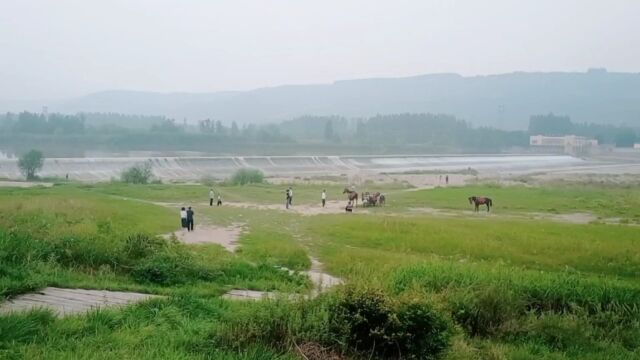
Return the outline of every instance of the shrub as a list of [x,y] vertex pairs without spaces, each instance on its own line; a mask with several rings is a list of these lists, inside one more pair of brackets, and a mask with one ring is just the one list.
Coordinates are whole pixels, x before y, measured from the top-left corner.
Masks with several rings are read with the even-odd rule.
[[238,169],[233,175],[231,179],[231,183],[235,185],[242,185],[256,183],[260,183],[264,182],[264,174],[260,170],[256,169]]
[[134,165],[122,172],[121,176],[121,180],[126,183],[139,184],[147,184],[151,179],[153,175],[152,166],[150,162],[145,162],[145,163]]
[[313,300],[292,301],[265,301],[251,306],[238,308],[231,312],[222,320],[214,335],[213,344],[239,349],[259,343],[283,350],[290,348],[297,344],[315,344],[314,349],[322,349],[322,353],[343,353],[365,358],[403,358],[437,359],[449,346],[451,334],[449,323],[427,303],[421,301],[401,299],[393,300],[380,290],[349,287],[336,293],[325,294]]
[[18,162],[18,166],[20,170],[25,176],[27,180],[32,180],[36,178],[36,172],[43,168],[44,161],[44,157],[42,152],[37,150],[31,150],[20,157]]
[[373,354],[383,358],[409,358],[436,359],[448,347],[451,335],[448,322],[427,303],[413,300],[407,301],[393,301],[380,290],[348,288],[339,295],[332,309],[329,322],[330,333],[334,334],[344,343],[348,345],[350,350],[367,354]]

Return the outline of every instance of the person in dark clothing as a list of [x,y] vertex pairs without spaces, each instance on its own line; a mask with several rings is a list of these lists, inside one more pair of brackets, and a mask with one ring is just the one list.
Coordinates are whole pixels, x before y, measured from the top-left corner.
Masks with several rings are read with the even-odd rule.
[[348,212],[353,212],[353,204],[350,200],[345,208],[345,211]]
[[448,185],[449,181],[449,177],[447,174],[445,178],[446,185]]
[[222,204],[221,196],[219,195],[218,194],[217,201],[217,206],[221,206]]
[[290,201],[290,189],[286,189],[286,193],[285,191],[286,196],[285,205],[286,209],[289,209]]
[[187,230],[189,231],[193,231],[194,229],[194,212],[191,207],[188,207],[187,214]]

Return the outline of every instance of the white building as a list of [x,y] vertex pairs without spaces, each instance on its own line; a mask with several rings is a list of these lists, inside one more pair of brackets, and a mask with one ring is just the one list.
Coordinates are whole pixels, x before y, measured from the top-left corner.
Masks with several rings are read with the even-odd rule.
[[537,147],[561,150],[568,154],[576,155],[585,153],[590,151],[594,148],[598,147],[598,141],[595,139],[590,139],[585,137],[573,135],[561,136],[554,136],[534,135],[530,137],[530,147]]

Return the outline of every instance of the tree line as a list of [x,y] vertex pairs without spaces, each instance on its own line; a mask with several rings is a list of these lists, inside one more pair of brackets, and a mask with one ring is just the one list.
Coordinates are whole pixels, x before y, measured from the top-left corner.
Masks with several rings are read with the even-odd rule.
[[9,144],[18,144],[32,141],[34,136],[43,144],[59,142],[59,137],[65,137],[65,144],[79,148],[99,147],[108,149],[147,150],[186,150],[219,151],[224,143],[224,151],[234,151],[234,148],[258,144],[298,144],[300,148],[313,145],[339,147],[385,148],[399,149],[413,147],[418,151],[500,151],[511,148],[528,147],[529,135],[579,135],[598,139],[600,143],[615,144],[619,146],[632,146],[638,139],[636,129],[606,125],[573,123],[569,117],[551,114],[531,116],[528,130],[509,131],[488,127],[475,127],[463,120],[447,114],[413,113],[378,115],[367,118],[347,118],[339,116],[303,116],[276,124],[259,125],[230,123],[226,124],[219,119],[203,119],[194,124],[160,116],[143,116],[106,113],[82,113],[71,115],[53,113],[48,115],[27,112],[0,114],[0,139]]

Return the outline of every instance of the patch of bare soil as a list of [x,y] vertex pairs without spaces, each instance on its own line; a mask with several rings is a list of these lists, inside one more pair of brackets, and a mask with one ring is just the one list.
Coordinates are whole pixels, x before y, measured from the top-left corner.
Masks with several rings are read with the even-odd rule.
[[299,345],[296,344],[296,349],[298,353],[303,359],[310,360],[345,360],[349,358],[331,349],[314,342],[307,342]]
[[[278,210],[296,213],[301,215],[308,216],[327,214],[345,213],[346,201],[327,201],[325,207],[322,207],[321,204],[303,204],[297,205],[295,204],[288,209],[286,209],[284,204],[281,205],[277,204],[261,204],[244,202],[240,203],[227,202],[225,205],[241,208],[246,208],[264,210]],[[359,206],[359,207],[353,209],[353,213],[362,212],[368,212],[368,210]]]
[[423,213],[438,216],[463,216],[486,217],[498,217],[510,219],[525,219],[548,220],[559,222],[575,224],[588,224],[598,220],[596,215],[589,213],[570,213],[560,214],[538,213],[521,213],[523,214],[513,213],[506,214],[502,213],[488,212],[482,210],[478,212],[463,210],[455,210],[441,209],[426,207],[421,207],[419,208],[410,208],[409,210],[416,213]]
[[238,240],[243,229],[241,224],[234,224],[231,226],[226,227],[209,225],[200,225],[195,227],[193,231],[180,230],[164,236],[169,237],[173,234],[180,241],[189,244],[217,244],[223,246],[227,251],[234,252],[238,246]]
[[1,180],[0,183],[0,187],[18,187],[22,188],[35,187],[49,187],[53,186],[53,183],[40,182],[36,182],[14,181],[9,181]]

